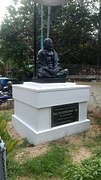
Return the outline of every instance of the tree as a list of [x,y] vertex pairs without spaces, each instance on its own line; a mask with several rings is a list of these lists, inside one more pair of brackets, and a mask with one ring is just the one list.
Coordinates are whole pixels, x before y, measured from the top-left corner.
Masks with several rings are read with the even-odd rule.
[[[3,59],[8,65],[12,71],[14,76],[20,76],[17,78],[22,78],[24,79],[24,77],[29,76],[28,67],[30,63],[30,59],[34,58],[33,57],[33,53],[34,49],[33,44],[33,12],[34,8],[33,5],[33,1],[26,0],[22,0],[22,4],[21,7],[18,8],[18,10],[13,6],[8,7],[8,13],[9,13],[6,17],[1,27],[1,31],[0,35],[2,40],[0,51],[1,49],[1,55]],[[22,76],[23,73],[23,77]]]
[[[83,64],[96,64],[97,46],[98,39],[97,35],[98,23],[98,13],[96,10],[96,6],[94,2],[97,2],[97,0],[68,0],[67,4],[60,6],[56,7],[52,7],[51,22],[51,28],[50,37],[54,40],[54,44],[55,48],[59,55],[61,62],[72,64],[74,63]],[[1,27],[0,36],[1,41],[0,42],[1,46],[0,47],[0,55],[2,59],[12,72],[12,75],[22,79],[26,79],[29,75],[29,66],[33,60],[34,44],[33,46],[34,38],[33,28],[34,26],[34,4],[32,0],[21,0],[21,5],[17,10],[15,5],[8,7],[8,14],[5,18],[3,23]],[[37,5],[37,10],[36,15],[37,21],[37,52],[40,48],[40,6]],[[46,37],[47,25],[47,7],[44,7],[44,38]],[[12,0],[16,3],[18,1]]]
[[[93,22],[91,11],[88,7],[88,1],[79,1],[81,2],[75,1],[68,1],[67,5],[60,7],[54,7],[53,10],[53,16],[52,27],[51,36],[55,38],[53,39],[57,39],[57,44],[55,44],[56,47],[60,53],[60,58],[61,56],[62,61],[70,63],[83,63],[81,64],[88,63],[94,63],[94,59],[95,57],[93,52],[94,48],[93,48],[96,41],[95,37],[93,35],[95,28],[96,27],[92,26]],[[88,55],[90,54],[86,52],[92,52],[91,57]],[[92,58],[92,62],[91,60]]]

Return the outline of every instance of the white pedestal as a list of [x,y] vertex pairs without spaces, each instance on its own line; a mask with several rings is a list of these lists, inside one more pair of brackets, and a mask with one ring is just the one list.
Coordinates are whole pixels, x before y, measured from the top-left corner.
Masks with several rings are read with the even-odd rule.
[[[87,118],[87,103],[89,96],[89,86],[81,85],[77,85],[74,83],[42,83],[26,82],[26,83],[18,85],[13,85],[14,108],[14,114],[12,117],[12,119],[14,127],[18,133],[22,138],[27,138],[27,139],[30,143],[37,144],[43,143],[61,138],[67,135],[82,132],[88,129],[90,124],[90,122]],[[51,121],[52,119],[51,114],[51,109],[54,105],[55,106],[74,104],[74,103],[78,103],[79,108],[78,115],[78,121],[65,124],[53,127],[52,126]]]

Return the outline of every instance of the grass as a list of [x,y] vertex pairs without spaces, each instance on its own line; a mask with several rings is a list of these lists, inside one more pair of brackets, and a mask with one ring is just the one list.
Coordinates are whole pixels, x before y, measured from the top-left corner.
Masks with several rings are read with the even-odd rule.
[[4,141],[6,148],[6,152],[7,154],[12,151],[15,146],[17,145],[18,141],[19,140],[15,140],[11,138],[7,130],[7,121],[9,121],[9,117],[11,116],[9,113],[9,115],[5,113],[4,115],[3,112],[1,112],[0,117],[0,136],[3,141]]
[[[23,162],[24,163],[18,163],[20,162],[14,160],[14,152],[7,157],[7,169],[8,175],[7,173],[8,179],[9,180],[14,180],[18,177],[27,177],[28,180],[32,180],[37,179],[37,180],[44,179],[42,180],[53,179],[74,180],[91,180],[89,179],[96,180],[101,180],[101,156],[97,153],[88,159],[87,159],[83,161],[79,164],[78,165],[74,163],[73,162],[71,158],[70,151],[66,151],[66,145],[65,148],[60,145],[59,144],[54,142],[53,144],[50,144],[51,148],[52,149],[48,152],[42,155],[35,158],[33,158]],[[73,150],[71,147],[71,152],[73,152]]]
[[88,159],[82,162],[81,165],[67,164],[65,167],[64,165],[63,179],[66,180],[101,180],[101,156],[100,158],[96,157],[94,157],[89,159]]
[[40,176],[46,177],[61,176],[61,168],[65,161],[65,153],[63,148],[58,146],[53,146],[55,147],[52,147],[51,151],[47,152],[47,153],[35,158],[31,160],[26,161],[24,164],[25,168],[26,167],[28,171],[28,173],[34,174],[36,176],[42,177]]
[[4,110],[0,111],[0,120],[6,119],[4,120],[8,121],[11,121],[12,115],[14,111],[15,110],[11,109],[9,110]]
[[56,146],[54,145],[49,152],[46,153],[42,155],[35,158],[33,158],[23,162],[24,163],[19,163],[19,162],[14,160],[14,153],[12,157],[11,153],[7,158],[7,172],[8,180],[12,179],[12,180],[16,177],[21,176],[28,176],[29,173],[29,179],[33,177],[34,178],[40,179],[42,177],[44,178],[57,177],[61,176],[61,168],[63,165],[65,161],[65,153],[64,148],[61,147],[56,145]]
[[[101,132],[96,130],[94,134],[92,133],[90,135],[89,131],[85,132],[71,136],[66,138],[66,137],[56,141],[51,142],[47,145],[50,147],[49,150],[42,154],[36,157],[32,157],[26,159],[26,158],[21,162],[15,158],[15,157],[19,150],[23,151],[25,149],[28,147],[30,148],[34,148],[34,146],[29,144],[26,140],[26,139],[22,142],[20,142],[13,148],[11,152],[7,154],[7,162],[6,160],[7,168],[7,179],[10,180],[42,180],[49,180],[47,179],[57,180],[101,180]],[[91,153],[91,156],[81,159],[79,163],[76,163],[74,159],[78,157],[79,159],[80,157],[80,150],[81,148],[83,152],[83,148],[88,151],[88,149]],[[0,120],[4,120],[4,118],[7,122],[11,120],[11,116],[13,111],[9,111],[1,112],[0,115]],[[101,118],[96,119],[95,120],[93,116],[93,120],[92,127],[96,125],[99,130],[101,127]],[[19,156],[21,155],[20,153]],[[93,128],[92,131],[93,132]]]

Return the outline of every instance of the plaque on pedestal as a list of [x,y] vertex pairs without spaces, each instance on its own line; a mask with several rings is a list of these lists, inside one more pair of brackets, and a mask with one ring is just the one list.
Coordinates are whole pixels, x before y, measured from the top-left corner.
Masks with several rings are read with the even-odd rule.
[[79,103],[72,103],[74,104],[69,104],[57,106],[53,106],[51,109],[51,126],[53,127],[61,125],[70,123],[78,121],[79,107]]

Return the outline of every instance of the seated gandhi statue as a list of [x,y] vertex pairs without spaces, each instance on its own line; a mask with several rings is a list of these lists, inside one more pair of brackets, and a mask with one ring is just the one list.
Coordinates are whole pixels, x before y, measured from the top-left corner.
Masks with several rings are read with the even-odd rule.
[[59,77],[65,78],[68,73],[68,69],[64,69],[63,71],[59,64],[59,60],[57,52],[53,49],[53,41],[49,38],[47,38],[44,40],[43,47],[41,50],[39,50],[37,57],[37,77],[40,78],[61,78]]

